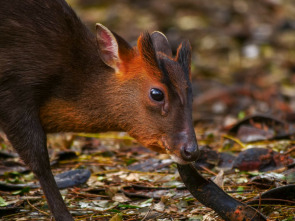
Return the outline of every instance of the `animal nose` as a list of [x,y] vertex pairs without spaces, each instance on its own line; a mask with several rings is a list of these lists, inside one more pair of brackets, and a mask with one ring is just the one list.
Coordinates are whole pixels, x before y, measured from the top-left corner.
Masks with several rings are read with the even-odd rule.
[[181,153],[181,155],[183,159],[184,160],[189,162],[197,160],[198,156],[199,156],[198,145],[196,144],[192,145],[188,145],[182,146],[180,151]]

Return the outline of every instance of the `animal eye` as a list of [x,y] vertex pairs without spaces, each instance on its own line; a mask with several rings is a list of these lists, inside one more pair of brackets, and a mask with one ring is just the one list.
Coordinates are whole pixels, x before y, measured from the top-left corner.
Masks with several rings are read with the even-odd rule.
[[150,91],[150,95],[152,99],[158,102],[160,102],[164,100],[164,94],[161,90],[154,88],[153,87]]

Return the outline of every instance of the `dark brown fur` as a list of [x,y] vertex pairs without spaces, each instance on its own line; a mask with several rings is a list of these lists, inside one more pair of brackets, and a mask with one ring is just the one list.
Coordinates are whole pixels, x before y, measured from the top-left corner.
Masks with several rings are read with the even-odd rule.
[[[144,145],[159,152],[167,152],[180,162],[195,160],[196,140],[191,117],[192,95],[190,79],[190,47],[188,43],[184,43],[178,50],[176,58],[171,58],[170,49],[161,34],[142,34],[138,41],[138,48],[133,48],[119,36],[113,32],[119,47],[120,62],[116,72],[104,62],[99,51],[96,36],[87,29],[64,0],[0,0],[0,124],[13,146],[27,165],[31,168],[38,178],[45,194],[50,208],[56,220],[61,221],[73,220],[62,199],[51,172],[46,145],[46,133],[67,131],[80,132],[100,132],[112,130],[117,131],[121,130],[126,131]],[[149,96],[150,88],[161,88],[165,95],[165,101],[161,103],[153,102]],[[157,50],[157,44],[162,46]]]

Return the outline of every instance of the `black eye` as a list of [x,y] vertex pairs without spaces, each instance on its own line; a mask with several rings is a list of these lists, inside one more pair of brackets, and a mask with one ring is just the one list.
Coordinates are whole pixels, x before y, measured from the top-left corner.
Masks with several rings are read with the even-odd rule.
[[160,102],[164,100],[164,94],[161,90],[154,88],[153,87],[150,91],[150,95],[152,99],[158,102]]

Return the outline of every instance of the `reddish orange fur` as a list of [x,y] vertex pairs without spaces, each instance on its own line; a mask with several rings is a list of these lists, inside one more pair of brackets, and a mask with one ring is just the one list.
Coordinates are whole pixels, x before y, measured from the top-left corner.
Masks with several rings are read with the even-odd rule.
[[44,128],[47,132],[70,131],[79,131],[79,132],[83,131],[87,128],[92,127],[88,123],[84,116],[78,110],[75,103],[71,102],[61,99],[50,99],[45,105],[41,107],[40,112],[40,116],[42,124]]
[[[164,139],[172,139],[172,134],[181,132],[189,126],[185,121],[185,113],[182,113],[182,106],[186,104],[186,93],[188,87],[188,83],[181,67],[177,62],[177,57],[174,59],[160,52],[156,55],[155,53],[147,53],[147,46],[142,43],[147,40],[141,35],[138,40],[138,46],[130,50],[120,48],[120,57],[121,61],[117,72],[107,76],[100,81],[94,82],[87,86],[77,98],[79,102],[54,98],[47,101],[40,109],[40,116],[44,129],[48,132],[66,131],[81,132],[92,132],[90,133],[102,132],[111,130],[116,131],[122,130],[127,132],[145,146],[156,151],[161,153],[168,152],[181,158],[179,150],[180,147]],[[165,95],[165,106],[171,117],[166,119],[161,116],[162,110],[153,113],[148,112],[147,107],[158,108],[149,98],[149,91],[152,87],[161,89]],[[167,71],[164,73],[154,56],[166,60],[161,66]],[[102,101],[93,98],[99,98],[102,94],[108,100]],[[172,105],[172,110],[168,107]]]
[[[159,82],[158,77],[161,76],[160,70],[155,70],[155,68],[145,63],[140,54],[136,53],[137,54],[127,62],[123,63],[122,67],[116,75],[117,79],[120,84],[118,87],[124,87],[124,83],[125,84],[131,81],[136,81],[135,85],[136,84],[140,86],[144,90],[148,91],[148,86],[152,85],[156,85],[160,87],[167,93],[167,90],[165,85]],[[153,119],[147,119],[143,114],[144,110],[144,106],[142,106],[142,111],[136,113],[132,113],[134,118],[135,117],[133,126],[128,130],[129,134],[139,141],[143,145],[157,152],[166,153],[165,148],[161,142],[160,143],[161,138],[164,134],[159,133],[155,134],[148,126],[148,121]],[[145,99],[145,105],[150,105],[149,99]],[[153,74],[158,71],[158,76]],[[133,115],[139,115],[136,117]],[[138,117],[138,122],[136,121]]]

